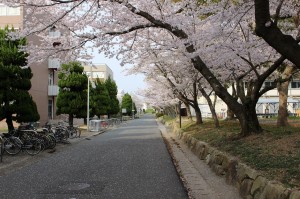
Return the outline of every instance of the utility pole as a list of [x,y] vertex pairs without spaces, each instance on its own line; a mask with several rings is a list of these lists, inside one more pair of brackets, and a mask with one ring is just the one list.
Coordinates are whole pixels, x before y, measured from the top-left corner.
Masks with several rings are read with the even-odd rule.
[[134,108],[133,99],[132,102],[132,119],[134,119]]
[[181,101],[179,101],[179,126],[181,129]]

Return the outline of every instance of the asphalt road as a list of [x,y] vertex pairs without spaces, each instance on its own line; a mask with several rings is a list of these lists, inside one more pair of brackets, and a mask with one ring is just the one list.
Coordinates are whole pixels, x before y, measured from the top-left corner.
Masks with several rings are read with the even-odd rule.
[[181,199],[188,198],[187,194],[177,174],[153,116],[145,115],[143,118],[134,120],[122,125],[118,128],[97,136],[92,137],[88,140],[84,140],[67,147],[60,151],[39,159],[39,160],[7,174],[0,176],[0,199],[15,199],[19,198],[26,199],[40,198],[67,199],[111,198],[116,199],[120,198],[124,199],[128,198],[133,199],[156,199],[160,198]]

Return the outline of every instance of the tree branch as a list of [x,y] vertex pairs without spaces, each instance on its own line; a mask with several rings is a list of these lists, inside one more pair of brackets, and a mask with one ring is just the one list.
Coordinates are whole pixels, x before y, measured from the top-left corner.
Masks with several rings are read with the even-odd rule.
[[109,32],[108,32],[104,34],[113,35],[120,35],[129,33],[137,30],[142,29],[153,27],[157,27],[156,25],[152,24],[144,24],[142,25],[137,25],[132,27],[128,29],[123,31]]

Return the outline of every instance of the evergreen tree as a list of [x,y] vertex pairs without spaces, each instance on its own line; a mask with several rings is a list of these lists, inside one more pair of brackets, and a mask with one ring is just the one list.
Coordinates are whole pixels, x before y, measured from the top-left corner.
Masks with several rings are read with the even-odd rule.
[[120,110],[119,101],[117,98],[118,91],[117,86],[114,80],[113,81],[110,77],[110,75],[106,81],[105,80],[105,85],[108,91],[110,99],[110,109],[108,111],[108,116],[110,119],[110,115],[117,114],[118,114]]
[[71,62],[67,64],[62,64],[61,70],[58,74],[59,81],[58,84],[60,89],[57,98],[57,108],[56,115],[63,114],[69,114],[69,125],[73,126],[73,118],[82,118],[86,117],[87,111],[86,113],[87,99],[87,82],[88,80],[86,74],[83,74],[84,69],[79,62]]
[[132,115],[132,110],[135,110],[134,112],[136,112],[136,109],[135,104],[133,102],[131,95],[130,96],[127,92],[122,98],[122,102],[121,107],[122,109],[126,109],[126,115]]
[[92,108],[91,112],[92,114],[90,115],[96,115],[100,118],[101,115],[107,115],[110,109],[110,103],[111,99],[110,98],[109,93],[105,85],[105,83],[101,82],[100,79],[96,79],[95,86],[96,87],[92,89],[91,102],[91,108]]
[[28,53],[19,50],[19,47],[25,46],[27,42],[25,38],[11,39],[10,35],[17,34],[13,28],[9,30],[7,26],[5,29],[0,29],[0,121],[5,119],[9,130],[14,130],[13,121],[20,122],[34,122],[39,120],[40,118],[39,114],[38,114],[36,105],[28,91],[31,87],[31,79],[33,75],[30,68],[27,65],[27,61]]

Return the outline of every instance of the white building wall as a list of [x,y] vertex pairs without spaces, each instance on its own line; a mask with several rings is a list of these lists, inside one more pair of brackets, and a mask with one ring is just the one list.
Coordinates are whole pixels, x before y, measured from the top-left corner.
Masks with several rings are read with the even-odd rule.
[[[278,104],[267,103],[265,104],[257,104],[256,109],[257,113],[261,114],[270,113],[278,113],[278,108],[279,108]],[[219,118],[226,118],[227,116],[227,110],[228,108],[226,104],[218,97],[217,96],[216,107],[215,105],[216,114],[217,114]],[[203,117],[207,116],[211,116],[211,113],[209,108],[208,110],[205,106],[209,107],[208,106],[206,99],[203,97],[199,97],[198,102],[200,104],[199,106],[203,115]],[[300,101],[300,88],[292,88],[290,83],[288,94],[288,97],[294,99],[295,101],[295,99]],[[278,99],[279,95],[277,89],[273,89],[265,93],[262,97],[263,98],[270,98],[270,99],[274,98]],[[296,112],[300,110],[300,105],[296,103],[289,103],[288,106],[288,111],[291,113],[298,113]],[[195,115],[194,109],[191,106],[192,114],[193,115]],[[232,89],[230,87],[227,92],[232,93]],[[211,97],[210,97],[212,101],[214,100],[214,96],[212,94]]]

